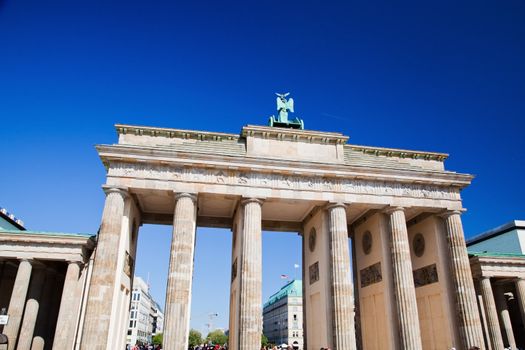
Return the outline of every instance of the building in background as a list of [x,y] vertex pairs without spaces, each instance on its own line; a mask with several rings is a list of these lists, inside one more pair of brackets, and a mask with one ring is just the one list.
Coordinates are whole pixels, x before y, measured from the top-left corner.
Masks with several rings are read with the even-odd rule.
[[284,286],[276,293],[270,297],[263,307],[263,333],[268,339],[270,343],[279,345],[285,343],[289,345],[293,345],[303,349],[303,305],[302,280],[293,280]]
[[469,252],[471,269],[477,292],[478,305],[480,309],[486,342],[491,345],[486,348],[499,349],[509,347],[513,349],[525,348],[525,221],[515,220],[481,234],[467,241],[467,248]]
[[154,301],[149,292],[149,286],[141,277],[135,276],[133,282],[129,320],[129,326],[127,336],[127,344],[131,345],[140,344],[147,344],[152,342],[152,336],[162,332],[164,316],[160,307],[156,301]]
[[152,335],[156,335],[163,332],[164,316],[164,314],[160,306],[157,302],[154,301],[152,306],[153,322]]
[[95,243],[94,235],[88,234],[47,232],[27,230],[22,222],[3,208],[0,209],[0,313],[8,316],[0,326],[0,332],[8,338],[10,349],[27,349],[32,348],[69,350],[78,348],[82,329],[81,318],[86,306],[83,296],[91,267],[91,258]]
[[5,208],[0,207],[0,229],[11,230],[26,230],[23,221],[17,218],[12,214],[8,212]]

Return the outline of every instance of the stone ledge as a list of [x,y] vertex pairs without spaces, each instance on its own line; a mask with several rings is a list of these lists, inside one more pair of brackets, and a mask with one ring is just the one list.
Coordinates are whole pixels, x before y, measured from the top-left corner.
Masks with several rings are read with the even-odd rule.
[[349,138],[348,136],[345,136],[340,133],[303,130],[283,128],[251,125],[247,125],[242,128],[241,134],[243,137],[247,137],[251,136],[266,139],[303,142],[308,143],[331,144],[346,144]]
[[449,155],[445,153],[441,153],[422,151],[409,150],[390,148],[376,147],[368,146],[352,145],[345,146],[355,151],[373,155],[390,157],[407,158],[427,160],[443,161],[448,158]]

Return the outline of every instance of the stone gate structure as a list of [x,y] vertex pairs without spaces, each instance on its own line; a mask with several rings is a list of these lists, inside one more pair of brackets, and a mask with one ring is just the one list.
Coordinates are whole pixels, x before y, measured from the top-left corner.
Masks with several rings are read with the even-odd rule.
[[445,154],[349,145],[347,136],[337,133],[254,126],[243,126],[241,135],[161,128],[117,125],[118,144],[96,146],[107,171],[106,199],[86,305],[80,349],[124,349],[127,317],[139,226],[144,223],[173,225],[165,315],[164,350],[186,350],[189,328],[195,232],[198,226],[223,227],[232,229],[230,313],[230,350],[259,350],[262,330],[261,259],[262,252],[261,235],[262,230],[292,231],[300,233],[303,241],[303,280],[305,349],[328,347],[338,350],[365,349],[429,349],[485,347],[461,220],[462,205],[460,191],[470,183],[472,176],[444,170]]

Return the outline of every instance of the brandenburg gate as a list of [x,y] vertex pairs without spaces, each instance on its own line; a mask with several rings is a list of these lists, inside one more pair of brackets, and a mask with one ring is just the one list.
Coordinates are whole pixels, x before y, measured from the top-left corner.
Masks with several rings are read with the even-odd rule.
[[337,350],[366,349],[432,349],[485,347],[461,220],[462,206],[460,191],[471,182],[472,176],[444,170],[445,154],[352,145],[343,134],[270,126],[244,126],[239,134],[235,134],[125,125],[117,125],[118,144],[96,146],[107,171],[106,198],[90,282],[81,340],[81,349],[124,349],[131,287],[139,228],[143,223],[173,225],[165,314],[164,350],[186,350],[188,346],[195,237],[197,226],[230,228],[232,233],[229,346],[231,350],[259,350],[262,331],[262,230],[298,232],[302,236],[304,332],[305,349],[311,350],[326,347]]

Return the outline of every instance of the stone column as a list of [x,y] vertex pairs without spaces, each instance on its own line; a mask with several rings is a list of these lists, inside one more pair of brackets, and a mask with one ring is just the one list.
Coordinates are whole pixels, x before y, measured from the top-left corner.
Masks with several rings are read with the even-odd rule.
[[90,285],[85,314],[83,331],[80,349],[84,350],[95,349],[105,350],[109,343],[110,320],[113,301],[115,282],[117,271],[117,263],[119,255],[124,253],[119,250],[119,243],[122,230],[122,226],[125,204],[128,195],[127,191],[121,188],[111,187],[104,187],[106,198],[95,254],[94,265]]
[[395,207],[387,210],[386,212],[389,216],[389,224],[391,236],[391,249],[393,280],[397,313],[400,348],[413,350],[422,349],[422,344],[419,323],[415,289],[408,236],[405,216],[403,208]]
[[42,271],[35,271],[34,276],[32,279],[28,294],[28,299],[25,306],[24,314],[17,347],[16,350],[30,350],[31,348],[32,342],[40,305],[40,300],[46,275],[44,268]]
[[350,259],[348,243],[348,235],[345,204],[340,203],[335,204],[331,204],[327,206],[329,236],[330,240],[330,280],[332,296],[332,316],[333,350],[349,350],[356,349],[354,304],[352,283],[350,277]]
[[517,348],[512,327],[512,325],[508,308],[507,301],[504,292],[500,285],[495,288],[495,298],[496,304],[500,318],[501,323],[503,326],[508,344],[512,350],[516,350]]
[[444,221],[448,245],[453,288],[453,292],[455,296],[455,303],[458,325],[458,329],[461,340],[463,344],[462,348],[468,349],[474,346],[484,349],[484,343],[481,322],[476,301],[476,294],[472,277],[468,255],[466,247],[460,213],[459,211],[450,211],[442,215]]
[[260,349],[261,345],[262,323],[262,216],[262,201],[254,198],[250,198],[242,201],[243,211],[243,223],[240,264],[240,275],[241,279],[240,294],[240,302],[239,343],[239,350],[252,350]]
[[525,324],[525,279],[522,278],[518,278],[515,283],[516,291],[516,297],[518,301],[519,306],[523,324]]
[[168,350],[184,350],[188,349],[188,342],[190,315],[192,281],[194,254],[197,208],[196,196],[188,193],[180,193],[175,196],[176,203],[175,207],[173,229],[166,297],[164,337],[163,342],[163,349]]
[[31,277],[32,265],[28,260],[22,260],[19,265],[8,309],[9,320],[3,331],[8,338],[9,342],[9,350],[14,350],[21,323],[28,289]]
[[72,349],[77,311],[74,306],[77,305],[76,300],[80,267],[79,262],[74,261],[68,263],[61,299],[53,344],[53,350],[67,350]]
[[481,293],[483,298],[485,309],[486,318],[489,331],[489,340],[491,344],[492,349],[502,349],[504,348],[500,326],[498,320],[498,315],[496,307],[493,293],[489,277],[481,277],[480,284]]
[[44,350],[45,345],[45,341],[42,337],[38,336],[35,336],[32,342],[31,350]]

